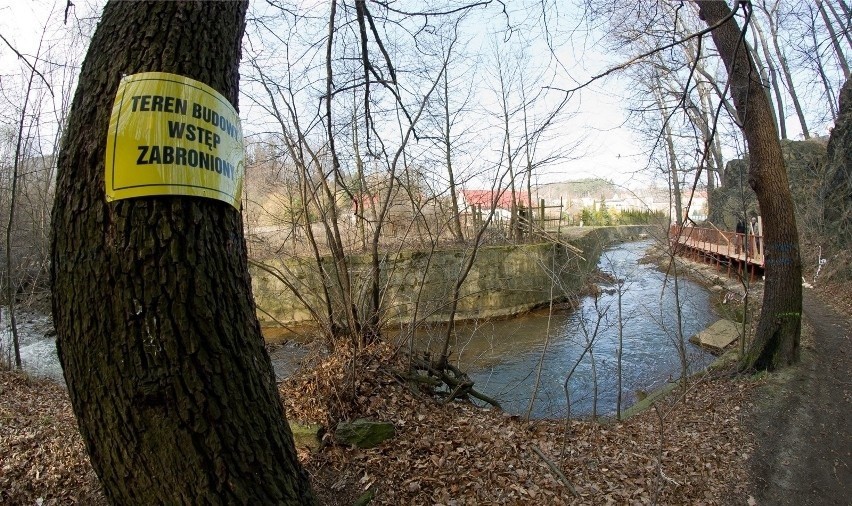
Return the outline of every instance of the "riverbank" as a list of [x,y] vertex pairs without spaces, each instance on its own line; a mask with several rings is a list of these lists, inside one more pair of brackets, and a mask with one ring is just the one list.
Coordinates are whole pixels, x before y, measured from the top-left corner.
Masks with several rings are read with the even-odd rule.
[[[380,318],[386,326],[426,323],[435,324],[448,322],[452,313],[455,322],[511,317],[548,305],[553,298],[560,304],[581,290],[587,276],[594,270],[602,251],[610,244],[633,240],[648,233],[654,227],[646,225],[602,227],[574,227],[565,230],[558,239],[536,243],[479,246],[472,263],[467,265],[474,251],[466,246],[434,250],[390,252],[382,255],[378,274],[381,288]],[[301,257],[280,257],[253,263],[251,270],[254,297],[258,307],[258,316],[263,326],[293,326],[313,322],[327,314],[329,305],[335,314],[346,314],[340,298],[325,288],[331,282],[325,273],[333,272],[331,257],[321,258],[322,272],[314,259]],[[351,255],[346,258],[351,285],[360,293],[367,293],[372,285],[374,270],[372,257],[368,255]],[[460,286],[456,286],[462,274],[464,279]],[[457,295],[456,304],[449,304]]]
[[[848,422],[852,417],[852,394],[847,379],[852,366],[852,298],[837,295],[851,293],[852,280],[815,279],[809,276],[810,284],[803,279],[803,314],[800,362],[792,367],[753,378],[756,387],[741,419],[742,428],[749,433],[754,445],[754,451],[748,461],[748,480],[749,504],[798,505],[841,505],[849,503],[849,485],[852,481],[852,439],[849,435]],[[704,281],[721,287],[720,293],[740,295],[732,298],[721,297],[720,304],[726,301],[741,305],[747,285],[751,303],[750,321],[756,321],[763,293],[763,283],[745,284],[737,280],[719,279],[719,274],[710,266],[678,259],[678,263]],[[737,359],[736,350],[731,350],[723,357],[732,363]]]
[[[666,245],[658,242],[647,249],[640,262],[655,265],[660,271],[670,275],[683,276],[699,284],[715,294],[711,299],[713,311],[721,318],[715,322],[726,320],[738,326],[740,332],[752,330],[752,325],[742,326],[743,317],[748,312],[749,322],[753,322],[759,314],[760,300],[762,296],[763,282],[759,281],[754,283],[736,276],[729,276],[712,265],[697,262],[678,256],[672,257]],[[628,408],[625,412],[624,418],[629,418],[653,407],[656,402],[673,392],[678,386],[678,382],[670,382],[648,393]],[[713,353],[719,357],[708,365],[708,370],[735,370],[739,355],[738,348],[740,341],[736,340],[723,350],[714,349]],[[711,332],[715,324],[703,329],[700,333]],[[693,379],[699,378],[708,371],[702,371],[693,375]]]
[[[307,356],[305,366],[279,386],[291,421],[320,423],[332,431],[338,421],[364,417],[391,422],[396,428],[395,438],[373,449],[357,449],[335,444],[332,434],[325,437],[325,447],[314,453],[300,449],[299,458],[310,474],[322,504],[351,505],[366,490],[374,490],[373,504],[529,504],[593,504],[598,503],[719,504],[744,503],[747,496],[741,482],[751,444],[740,423],[756,383],[736,376],[728,369],[700,375],[688,388],[660,400],[654,408],[625,421],[602,424],[589,421],[555,419],[528,421],[493,410],[480,409],[464,402],[445,403],[405,382],[399,371],[406,371],[406,359],[389,345],[376,345],[358,356],[354,392],[351,387],[352,362],[343,350],[333,356]],[[5,372],[0,373],[0,420],[16,420],[0,427],[0,455],[4,455],[0,502],[7,504],[32,504],[42,497],[45,503],[103,503],[74,423],[66,391],[48,382],[30,380],[18,374]]]
[[748,323],[745,329],[746,334],[753,331],[753,325],[759,314],[763,293],[763,279],[757,279],[753,281],[748,278],[741,278],[734,272],[730,275],[711,264],[697,262],[678,256],[672,257],[666,245],[657,243],[648,250],[641,262],[650,263],[657,266],[661,271],[671,275],[683,276],[705,287],[714,294],[711,300],[713,309],[720,319],[725,319],[742,324],[744,317]]
[[[610,426],[583,421],[538,421],[531,423],[491,410],[478,409],[466,403],[443,404],[415,392],[396,379],[392,349],[376,347],[360,363],[356,395],[341,405],[341,390],[331,390],[350,367],[344,357],[327,357],[280,386],[290,419],[325,420],[365,417],[390,421],[396,426],[395,438],[373,449],[357,449],[329,444],[315,454],[300,449],[299,458],[308,471],[323,505],[350,505],[367,489],[375,490],[372,504],[521,504],[574,504],[652,502],[663,504],[720,504],[743,503],[744,493],[739,481],[751,445],[739,427],[740,415],[754,385],[722,372],[699,381],[681,396],[660,403],[658,409]],[[0,499],[3,504],[33,504],[41,497],[44,504],[104,504],[75,425],[65,390],[50,382],[31,380],[17,373],[0,372],[0,455],[4,455]],[[564,481],[549,465],[561,471]]]
[[[728,366],[699,375],[686,390],[673,392],[650,409],[626,421],[601,424],[585,421],[543,420],[529,422],[492,410],[482,410],[462,402],[444,404],[401,381],[398,372],[405,369],[405,360],[388,347],[371,347],[359,360],[354,395],[345,380],[352,366],[345,355],[309,358],[307,367],[279,386],[290,419],[334,427],[335,420],[365,417],[393,422],[397,436],[372,450],[337,446],[329,435],[319,452],[298,451],[323,505],[351,505],[367,489],[374,490],[373,504],[531,504],[599,504],[603,503],[714,504],[844,504],[849,469],[848,432],[843,424],[850,419],[848,386],[844,382],[849,369],[849,319],[812,313],[813,307],[806,303],[805,359],[807,375],[797,368],[778,374],[742,377]],[[105,504],[76,428],[66,390],[46,380],[33,380],[21,374],[1,371],[0,386],[0,504],[35,504]]]

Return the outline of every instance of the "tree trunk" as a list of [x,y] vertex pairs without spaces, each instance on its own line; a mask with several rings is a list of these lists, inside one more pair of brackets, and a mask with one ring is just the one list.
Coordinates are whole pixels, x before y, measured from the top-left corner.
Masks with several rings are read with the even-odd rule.
[[824,7],[822,0],[817,0],[817,7],[824,23],[829,33],[831,42],[844,76],[844,80],[848,80],[850,76],[850,70],[844,53],[840,45],[839,39]]
[[[516,185],[515,174],[513,164],[513,156],[511,143],[510,114],[508,99],[510,92],[506,74],[507,70],[498,55],[497,67],[501,99],[501,113],[503,122],[504,136],[504,144],[508,169],[510,197],[511,201],[509,227],[507,236],[511,239],[520,241],[521,237],[521,231],[518,225],[518,201],[516,193]],[[492,208],[499,207],[499,197],[492,204]]]
[[[820,51],[814,51],[813,57],[816,70],[823,84],[829,103],[832,120],[836,122],[838,116],[838,112],[836,106],[837,101],[834,90],[825,72]],[[819,42],[816,33],[816,17],[812,8],[808,6],[810,21],[810,29],[811,38],[815,48],[819,47]]]
[[360,238],[360,247],[364,252],[367,248],[366,221],[365,208],[367,201],[372,200],[366,188],[366,182],[364,174],[364,166],[360,151],[358,132],[357,117],[353,113],[352,125],[353,141],[352,143],[356,172],[358,191],[355,192],[356,198],[356,209],[355,218],[357,226],[357,234]]
[[683,224],[683,208],[679,174],[678,171],[677,157],[668,118],[669,114],[663,98],[658,91],[663,87],[659,77],[655,75],[653,92],[661,117],[661,122],[663,129],[661,133],[665,138],[667,152],[669,164],[669,173],[671,184],[671,192],[675,207],[675,215],[674,220],[677,225]]
[[[696,80],[696,88],[699,96],[700,114],[701,120],[706,127],[705,141],[707,148],[712,156],[715,169],[711,169],[709,163],[707,171],[707,188],[709,192],[716,187],[716,177],[721,181],[724,173],[724,163],[719,136],[715,134],[717,116],[712,105],[709,88],[715,89],[721,102],[733,116],[735,114],[719,87],[704,67],[702,58],[699,58],[699,45],[690,43],[684,47],[684,53],[689,64],[694,67],[698,74],[704,76],[706,80]],[[676,26],[680,29],[684,29],[682,23],[678,22]]]
[[[777,114],[775,114],[780,130],[781,139],[787,139],[786,122],[783,100],[780,88],[778,84],[777,75],[777,70],[773,67],[772,55],[769,49],[767,41],[762,29],[759,23],[754,22],[753,25],[763,51],[766,57],[770,75],[770,83],[775,95],[777,106]],[[754,51],[756,56],[759,53],[755,45]],[[773,104],[770,99],[770,106]]]
[[[532,181],[532,158],[530,150],[531,138],[529,134],[528,127],[527,104],[525,92],[525,87],[523,82],[521,82],[522,103],[523,111],[524,133],[524,143],[526,159],[526,170],[528,213],[528,234],[531,239],[534,233],[534,223],[531,179]],[[542,214],[540,227],[544,229],[544,216]],[[545,212],[542,207],[542,213]]]
[[445,70],[444,75],[443,89],[444,95],[444,139],[446,164],[448,175],[449,189],[451,200],[451,230],[456,241],[460,243],[464,241],[464,236],[462,231],[455,176],[452,165],[451,148],[451,121],[449,107],[448,78],[448,70]]
[[780,45],[778,38],[778,28],[771,12],[764,10],[769,22],[770,33],[772,37],[774,47],[778,61],[781,67],[783,77],[789,92],[805,139],[809,139],[810,135],[804,113],[797,94],[792,76],[785,54]]
[[[714,163],[717,167],[721,158],[714,147],[713,140],[717,137],[714,132],[709,118],[713,115],[713,111],[705,109],[703,99],[700,103],[700,106],[694,102],[691,96],[688,94],[682,97],[684,111],[691,122],[698,128],[701,133],[701,140],[703,144],[702,156],[703,162],[703,166],[702,170],[706,171],[707,191],[710,192],[715,188],[715,172]],[[673,150],[674,146],[670,128],[667,124],[666,132],[668,136],[667,143]],[[665,87],[670,91],[675,90],[672,84],[666,82]],[[701,101],[700,82],[696,84]],[[680,94],[684,92],[678,90],[673,93]],[[667,111],[664,117],[668,117]]]
[[716,129],[711,119],[715,121],[716,115],[710,98],[710,94],[705,82],[698,82],[697,87],[700,100],[702,113],[705,119],[706,124],[710,127],[711,136],[710,143],[710,148],[713,158],[716,172],[708,171],[708,191],[716,187],[717,177],[720,184],[723,179],[725,163],[721,147],[720,136],[715,133]]
[[[341,326],[335,317],[333,296],[330,288],[334,287],[334,276],[325,265],[318,241],[313,230],[310,208],[311,202],[318,209],[322,208],[321,202],[317,195],[318,191],[314,186],[309,168],[312,162],[312,158],[305,159],[305,150],[299,148],[297,142],[301,140],[294,140],[294,136],[286,133],[283,122],[280,118],[282,129],[285,134],[284,138],[290,154],[295,163],[301,201],[301,215],[304,219],[305,235],[316,265],[317,271],[322,280],[322,294],[326,320],[323,324],[327,330],[327,342],[334,347],[336,339],[342,332]],[[296,139],[303,138],[297,128]]]
[[[835,18],[841,26],[841,30],[851,49],[852,47],[852,36],[850,33],[850,22],[852,22],[852,12],[850,12],[849,8],[843,0],[838,0],[837,2],[843,12],[844,16],[840,16],[840,13],[836,12],[831,3],[828,4]],[[845,17],[845,23],[843,18],[843,17]]]
[[150,71],[171,72],[209,84],[236,106],[238,94],[238,66],[247,2],[114,2],[107,3],[84,63],[58,162],[58,180],[52,227],[53,312],[59,354],[79,428],[108,500],[114,504],[304,504],[314,502],[306,476],[300,468],[254,310],[240,213],[227,203],[197,197],[153,196],[107,202],[105,196],[105,152],[110,113],[122,75]]
[[[506,154],[508,166],[510,196],[511,202],[509,228],[508,237],[517,241],[521,241],[521,232],[518,223],[518,210],[515,184],[516,184],[513,164],[513,160],[511,148],[511,141],[509,125],[509,119],[506,93],[504,90],[502,98],[503,113]],[[493,207],[499,207],[499,199],[493,203]],[[502,84],[502,75],[501,77],[501,86]]]
[[[15,269],[12,260],[13,234],[15,225],[16,209],[18,202],[18,184],[24,148],[24,131],[29,102],[36,73],[35,67],[32,66],[23,99],[20,117],[17,126],[16,139],[10,185],[9,215],[5,232],[5,263],[6,273],[5,286],[6,304],[8,305],[9,327],[12,338],[12,345],[14,354],[15,368],[21,371],[22,363],[16,310],[17,286]],[[40,56],[41,43],[36,58]]]
[[[711,34],[730,77],[732,97],[740,118],[749,153],[749,182],[756,193],[764,224],[765,281],[763,307],[753,343],[743,359],[743,367],[769,370],[798,361],[800,342],[802,295],[801,280],[801,264],[795,215],[779,139],[766,98],[756,74],[750,71],[754,66],[736,21],[731,17]],[[718,24],[731,13],[725,2],[711,1],[698,1],[699,15],[710,26]]]

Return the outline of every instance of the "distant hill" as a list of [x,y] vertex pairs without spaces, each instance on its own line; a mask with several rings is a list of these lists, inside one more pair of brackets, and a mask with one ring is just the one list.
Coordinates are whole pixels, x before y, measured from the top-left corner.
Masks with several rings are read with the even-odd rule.
[[554,200],[558,200],[560,196],[571,198],[580,198],[587,195],[598,200],[603,195],[608,196],[624,190],[612,182],[599,178],[590,179],[543,184],[536,187],[534,194],[549,201]]

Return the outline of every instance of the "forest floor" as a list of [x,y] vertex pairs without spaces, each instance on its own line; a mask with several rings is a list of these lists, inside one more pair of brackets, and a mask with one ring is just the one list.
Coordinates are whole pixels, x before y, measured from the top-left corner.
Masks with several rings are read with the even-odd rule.
[[[354,392],[349,386],[351,364],[343,355],[316,357],[302,371],[279,385],[290,419],[331,425],[333,420],[360,417],[394,422],[396,437],[370,450],[337,445],[329,434],[320,452],[298,451],[322,505],[351,505],[368,490],[374,495],[371,504],[767,504],[848,504],[850,476],[850,329],[850,306],[831,306],[806,289],[802,365],[778,373],[749,376],[738,375],[731,367],[721,367],[696,377],[646,411],[624,421],[554,420],[526,420],[461,402],[443,403],[399,380],[404,361],[389,345],[378,345],[359,358]],[[0,370],[0,504],[105,504],[75,423],[66,390],[55,383]],[[822,293],[848,293],[831,286]]]

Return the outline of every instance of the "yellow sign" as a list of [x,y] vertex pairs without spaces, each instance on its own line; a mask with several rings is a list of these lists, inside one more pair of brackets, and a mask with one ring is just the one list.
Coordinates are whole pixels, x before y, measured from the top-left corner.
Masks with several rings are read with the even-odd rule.
[[111,116],[107,141],[106,166],[106,197],[108,201],[156,195],[181,195],[214,198],[226,202],[239,209],[244,173],[244,157],[243,140],[239,117],[226,98],[205,84],[179,75],[159,72],[147,72],[124,77],[119,85]]

